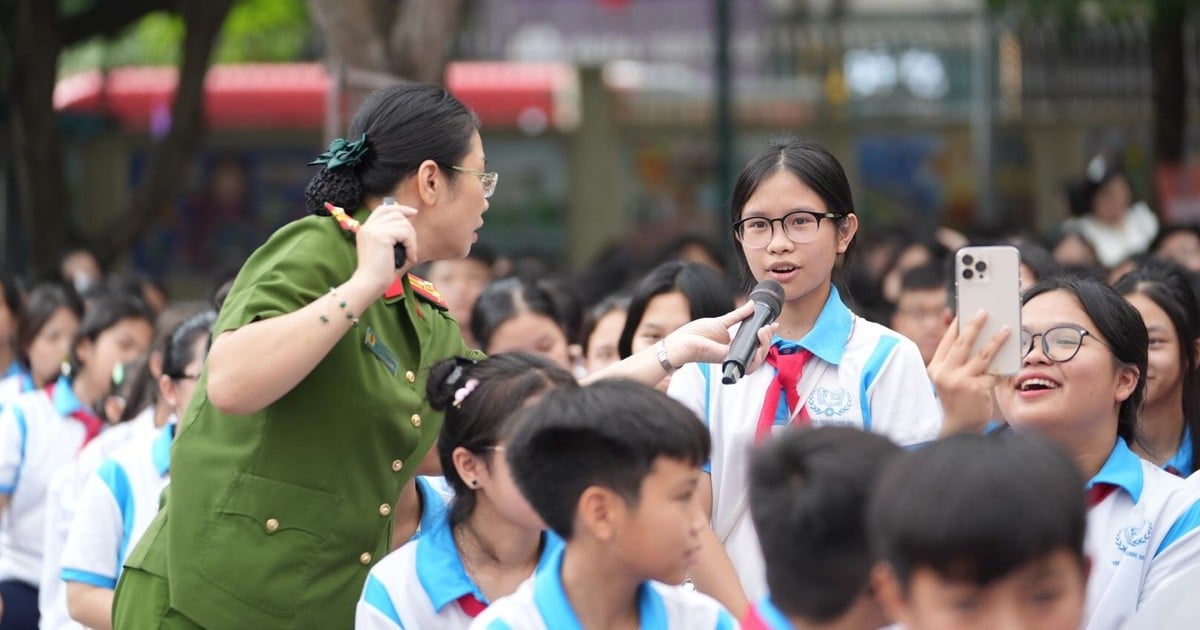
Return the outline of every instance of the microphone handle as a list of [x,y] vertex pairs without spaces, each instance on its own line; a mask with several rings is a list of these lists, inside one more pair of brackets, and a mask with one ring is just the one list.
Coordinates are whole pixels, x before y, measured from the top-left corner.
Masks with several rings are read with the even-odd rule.
[[[407,263],[407,255],[405,246],[401,243],[397,243],[394,247],[394,265],[397,270],[401,268]],[[395,198],[389,196],[383,198],[382,205],[395,205],[397,202]]]

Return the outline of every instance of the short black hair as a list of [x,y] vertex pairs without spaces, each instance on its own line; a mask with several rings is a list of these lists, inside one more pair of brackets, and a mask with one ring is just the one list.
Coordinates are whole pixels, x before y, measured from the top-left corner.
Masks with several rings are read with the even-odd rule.
[[556,322],[566,338],[568,332],[554,295],[539,283],[518,277],[510,277],[491,282],[483,290],[478,297],[472,309],[470,326],[472,335],[484,351],[488,350],[493,334],[501,325],[520,313],[527,311],[545,316]]
[[1073,461],[1052,442],[1035,434],[1007,432],[995,436],[955,435],[902,455],[886,467],[871,495],[868,513],[868,528],[875,558],[890,565],[905,592],[916,569],[927,568],[948,579],[986,585],[1037,558],[1062,550],[1069,551],[1084,563],[1083,546],[1087,520],[1083,477]]
[[872,561],[865,523],[868,495],[885,465],[903,451],[884,436],[849,427],[830,427],[790,430],[757,448],[750,459],[749,507],[766,563],[766,577],[773,602],[785,613],[817,623],[828,623],[843,615],[868,585]]
[[734,309],[733,293],[720,275],[710,267],[697,263],[676,260],[664,263],[649,272],[632,292],[625,322],[618,343],[618,353],[621,358],[628,358],[632,353],[632,340],[637,329],[651,300],[659,295],[677,291],[687,299],[690,308],[689,315],[692,320],[722,315]]
[[912,268],[904,272],[901,277],[901,292],[912,291],[940,290],[945,291],[947,287],[947,279],[945,271],[945,265],[942,260],[939,260]]
[[[505,438],[513,425],[514,415],[531,399],[557,387],[574,386],[575,380],[569,372],[543,356],[522,352],[496,354],[480,362],[466,356],[443,360],[431,369],[426,388],[430,406],[445,413],[437,444],[439,458],[445,479],[455,494],[449,508],[449,521],[453,525],[466,521],[476,508],[475,489],[468,487],[459,474],[453,462],[453,452],[460,446],[477,455],[491,455],[491,449]],[[472,380],[476,381],[456,403],[456,394]]]
[[707,428],[682,404],[646,385],[618,379],[607,379],[583,387],[555,389],[528,409],[508,442],[507,459],[518,487],[549,527],[566,540],[571,540],[579,499],[588,487],[599,486],[612,490],[632,505],[637,505],[643,480],[651,473],[657,459],[663,457],[699,466],[708,458],[711,444]]

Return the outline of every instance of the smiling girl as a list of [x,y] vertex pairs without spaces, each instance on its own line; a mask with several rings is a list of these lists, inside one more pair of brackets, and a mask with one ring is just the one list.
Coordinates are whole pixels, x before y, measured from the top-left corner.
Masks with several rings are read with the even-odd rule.
[[732,230],[738,245],[736,253],[748,285],[771,278],[783,286],[785,299],[765,366],[733,385],[720,384],[720,370],[711,365],[686,365],[672,377],[669,393],[693,409],[710,428],[714,450],[700,494],[711,516],[711,529],[705,528],[703,558],[692,575],[698,588],[719,599],[738,616],[746,609],[747,600],[765,595],[764,562],[745,501],[748,484],[747,451],[751,445],[790,425],[835,425],[856,427],[886,435],[901,445],[925,442],[938,436],[941,415],[919,351],[911,341],[885,327],[851,313],[834,284],[834,274],[851,247],[859,225],[848,181],[836,158],[820,146],[803,138],[775,141],[745,166],[732,195]]

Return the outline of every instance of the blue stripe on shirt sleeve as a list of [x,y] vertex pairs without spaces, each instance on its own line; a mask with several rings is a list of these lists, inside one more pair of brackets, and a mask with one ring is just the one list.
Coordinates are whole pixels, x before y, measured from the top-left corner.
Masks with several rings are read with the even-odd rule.
[[1179,517],[1175,521],[1164,537],[1154,555],[1156,557],[1168,548],[1173,543],[1200,527],[1200,500]]
[[511,626],[501,619],[495,619],[488,624],[485,630],[512,630]]
[[376,576],[369,574],[367,580],[362,597],[363,601],[377,610],[400,628],[404,628],[402,623],[386,588]]
[[113,459],[106,459],[102,463],[96,473],[111,493],[119,509],[123,528],[121,539],[118,543],[115,572],[119,575],[129,545],[131,541],[135,515],[134,494],[126,470]]
[[881,371],[883,366],[899,342],[899,338],[888,336],[882,336],[864,365],[862,376],[860,395],[860,406],[864,431],[871,431],[872,417],[868,394],[871,387]]
[[61,579],[65,582],[73,582],[82,583],[110,590],[115,590],[117,580],[109,576],[106,576],[91,572],[76,569],[64,568],[61,574]]

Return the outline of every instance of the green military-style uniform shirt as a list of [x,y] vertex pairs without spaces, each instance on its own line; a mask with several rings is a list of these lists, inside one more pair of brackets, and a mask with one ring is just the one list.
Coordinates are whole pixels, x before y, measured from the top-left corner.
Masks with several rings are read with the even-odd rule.
[[[406,277],[361,314],[359,320],[300,384],[266,409],[244,416],[225,415],[211,405],[206,396],[207,369],[201,376],[196,395],[175,441],[166,503],[125,565],[169,580],[170,606],[202,626],[214,628],[348,628],[353,625],[355,605],[371,566],[389,551],[393,520],[392,507],[425,453],[434,445],[443,417],[426,403],[425,388],[429,368],[448,357],[469,354],[456,323],[435,294]],[[318,299],[329,300],[328,325],[314,318],[311,326],[344,325],[345,310],[325,294],[350,278],[358,263],[352,235],[328,217],[306,217],[282,228],[245,263],[222,309],[213,336],[259,320],[290,313]],[[364,221],[368,211],[360,208],[355,217]]]

